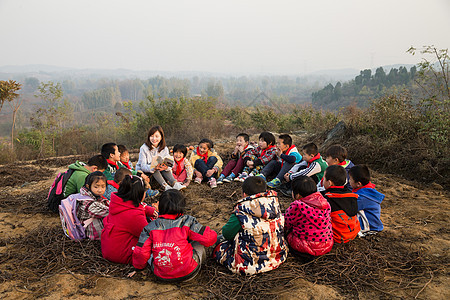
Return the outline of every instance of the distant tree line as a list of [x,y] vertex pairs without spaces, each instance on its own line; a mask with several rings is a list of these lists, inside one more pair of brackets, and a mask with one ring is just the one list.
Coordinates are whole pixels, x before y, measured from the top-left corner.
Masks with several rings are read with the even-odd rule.
[[312,103],[315,107],[319,107],[333,109],[350,105],[355,104],[360,107],[367,107],[371,99],[377,98],[402,88],[409,88],[414,84],[414,80],[417,71],[416,66],[411,67],[409,71],[403,66],[398,69],[393,67],[387,75],[382,66],[376,69],[375,74],[369,69],[364,70],[352,80],[345,83],[337,82],[335,86],[330,83],[322,89],[312,93]]

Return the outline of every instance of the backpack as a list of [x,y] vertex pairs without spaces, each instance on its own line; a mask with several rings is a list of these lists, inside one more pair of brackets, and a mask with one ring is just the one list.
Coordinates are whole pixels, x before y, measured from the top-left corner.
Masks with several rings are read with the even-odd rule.
[[59,206],[59,212],[63,230],[66,236],[73,240],[80,240],[86,237],[85,233],[85,229],[95,218],[91,218],[87,220],[82,224],[77,217],[77,198],[73,195],[71,195],[67,198],[62,200]]
[[50,187],[47,199],[48,203],[48,207],[51,211],[56,212],[58,212],[58,208],[61,203],[61,200],[64,199],[64,190],[68,180],[74,172],[76,170],[72,169],[69,169],[65,172],[59,173],[56,177],[51,187]]

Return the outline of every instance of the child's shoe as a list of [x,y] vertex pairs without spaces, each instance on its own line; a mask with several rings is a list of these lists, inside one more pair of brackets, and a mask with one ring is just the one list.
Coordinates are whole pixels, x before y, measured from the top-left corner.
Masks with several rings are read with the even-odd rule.
[[222,184],[223,184],[225,177],[224,173],[223,175],[222,173],[217,180],[217,185]]
[[264,174],[260,173],[255,176],[260,177],[265,180],[263,181],[266,181],[266,178]]
[[173,188],[173,187],[167,184],[167,185],[164,186],[165,191],[167,191],[175,188]]
[[200,184],[201,184],[201,183],[203,179],[202,177],[196,177],[194,181],[195,183]]
[[276,178],[271,181],[267,183],[267,186],[270,188],[274,189],[280,186],[281,184],[281,183],[280,179]]
[[223,182],[228,183],[233,181],[234,179],[235,181],[235,177],[234,173],[231,173],[231,174],[224,178],[223,181]]
[[217,187],[217,183],[215,178],[211,178],[208,182],[211,188],[215,188]]
[[175,184],[173,186],[174,189],[181,190],[187,187],[185,186],[181,183],[179,182],[175,182]]
[[157,196],[158,194],[159,196],[159,191],[157,190],[148,189],[146,192],[146,197],[151,198],[153,198]]
[[240,182],[244,182],[247,177],[249,177],[249,176],[246,172],[242,172],[240,176],[239,175],[239,180]]

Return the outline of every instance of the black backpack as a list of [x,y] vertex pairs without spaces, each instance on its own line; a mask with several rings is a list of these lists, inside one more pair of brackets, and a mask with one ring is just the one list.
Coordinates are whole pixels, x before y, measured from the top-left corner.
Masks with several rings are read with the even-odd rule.
[[47,199],[48,203],[48,207],[51,211],[56,212],[60,211],[59,210],[59,206],[64,198],[64,190],[68,180],[74,172],[76,170],[72,169],[69,169],[65,172],[59,173],[56,177],[51,187],[50,187]]

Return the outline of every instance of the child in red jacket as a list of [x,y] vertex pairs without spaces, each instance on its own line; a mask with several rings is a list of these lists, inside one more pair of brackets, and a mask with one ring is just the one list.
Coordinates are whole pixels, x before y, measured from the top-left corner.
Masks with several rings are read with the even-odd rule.
[[199,224],[195,218],[188,215],[184,215],[185,205],[185,199],[182,193],[177,190],[166,190],[161,194],[159,204],[159,218],[148,224],[143,230],[140,236],[138,243],[133,252],[133,266],[137,269],[144,269],[149,261],[153,273],[160,279],[166,281],[181,281],[191,279],[199,273],[202,262],[204,262],[206,257],[205,247],[213,246],[217,239],[217,233],[206,226]]
[[108,260],[117,263],[130,264],[132,261],[132,248],[137,244],[141,231],[148,223],[147,218],[157,218],[157,213],[155,208],[142,202],[144,200],[147,190],[143,181],[139,176],[127,176],[121,182],[117,192],[112,192],[109,210],[109,214],[103,221],[104,226],[101,236],[101,248],[103,257]]

